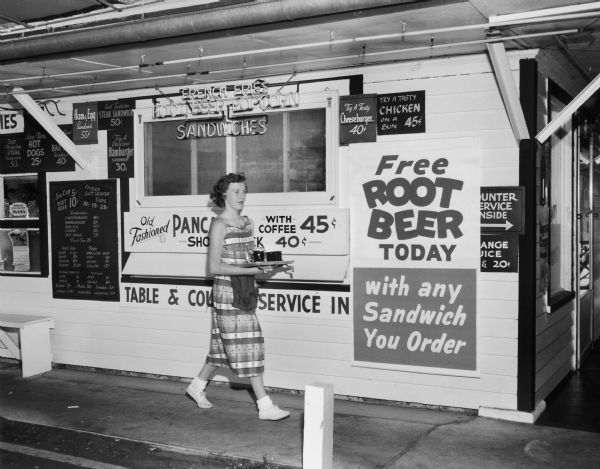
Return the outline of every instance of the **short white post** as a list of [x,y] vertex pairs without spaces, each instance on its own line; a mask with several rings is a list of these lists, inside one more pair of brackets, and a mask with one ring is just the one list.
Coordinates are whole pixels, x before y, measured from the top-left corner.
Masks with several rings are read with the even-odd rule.
[[305,391],[304,422],[303,455],[303,468],[308,469],[332,469],[333,459],[333,417],[334,413],[333,384],[327,383],[314,383],[306,386]]
[[22,377],[28,377],[52,370],[52,362],[51,347],[49,329],[50,320],[27,325],[20,330],[20,337],[22,369]]

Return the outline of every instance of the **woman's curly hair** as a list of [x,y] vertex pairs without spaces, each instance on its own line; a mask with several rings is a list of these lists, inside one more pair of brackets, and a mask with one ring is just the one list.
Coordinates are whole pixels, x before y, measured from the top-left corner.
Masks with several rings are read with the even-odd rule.
[[210,194],[210,198],[217,207],[223,208],[225,205],[225,201],[224,196],[231,183],[246,183],[246,177],[244,173],[230,173],[221,177],[214,186]]

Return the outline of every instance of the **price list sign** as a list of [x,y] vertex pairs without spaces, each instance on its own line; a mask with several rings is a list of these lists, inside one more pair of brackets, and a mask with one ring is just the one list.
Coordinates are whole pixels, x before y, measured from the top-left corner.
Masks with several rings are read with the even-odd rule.
[[340,128],[340,145],[346,145],[352,143],[371,142],[375,142],[377,134],[377,118],[376,114],[377,104],[377,95],[373,94],[371,95],[360,95],[344,96],[340,97],[340,112],[339,116]]
[[107,130],[107,156],[108,178],[130,178],[134,177],[134,134],[133,115],[135,108],[135,100],[117,100],[115,101],[102,101],[98,103],[99,130]]
[[[60,145],[38,124],[32,118],[26,118],[23,132],[0,136],[0,172],[7,173],[40,172],[74,171],[75,167],[74,161]],[[72,127],[68,126],[60,126],[61,130],[70,138],[72,134]]]
[[501,273],[518,272],[518,236],[504,235],[481,235],[481,272],[499,272]]
[[425,132],[425,90],[420,91],[416,91],[378,95],[377,106],[377,131],[378,135],[408,134]]
[[52,278],[54,298],[119,301],[117,223],[117,201],[116,182],[112,180],[52,182],[50,188],[52,243]]
[[[75,162],[59,143],[58,144],[53,138],[47,138],[47,146],[46,171],[75,171]],[[62,125],[58,127],[64,132],[66,136],[72,139],[72,125]]]
[[[288,209],[282,210],[248,210],[244,213],[254,221],[254,234],[256,245],[267,249],[280,251],[285,255],[307,254],[344,255],[349,254],[349,213],[347,209],[329,209],[323,210]],[[214,212],[174,212],[162,211],[126,212],[124,218],[124,248],[131,252],[207,252],[209,243],[208,235]]]
[[26,162],[24,157],[25,149],[25,143],[22,132],[21,134],[0,135],[0,172],[5,173],[29,172],[30,168],[26,166]]

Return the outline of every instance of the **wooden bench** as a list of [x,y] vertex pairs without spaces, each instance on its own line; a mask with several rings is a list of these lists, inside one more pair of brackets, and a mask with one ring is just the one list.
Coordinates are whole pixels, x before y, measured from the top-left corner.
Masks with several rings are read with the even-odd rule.
[[55,327],[54,318],[39,316],[0,313],[0,356],[21,360],[22,377],[28,377],[51,370],[52,360],[49,329]]

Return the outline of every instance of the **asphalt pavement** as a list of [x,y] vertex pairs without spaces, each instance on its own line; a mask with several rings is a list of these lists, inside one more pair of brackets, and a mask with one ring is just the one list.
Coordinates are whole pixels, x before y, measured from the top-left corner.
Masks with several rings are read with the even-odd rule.
[[[302,468],[304,402],[302,393],[270,391],[273,401],[291,412],[291,417],[277,422],[259,420],[255,405],[247,388],[220,384],[209,386],[208,395],[214,407],[208,410],[200,409],[184,394],[189,380],[161,379],[68,368],[58,368],[33,378],[21,378],[18,364],[0,362],[0,461],[3,467],[35,467],[31,461],[22,466],[14,465],[15,454],[21,452],[24,459],[43,457],[64,465],[39,467],[157,468],[238,469],[252,468],[279,469]],[[334,409],[333,469],[496,468],[600,468],[600,434],[483,418],[468,412],[422,408],[342,399],[336,399]]]

